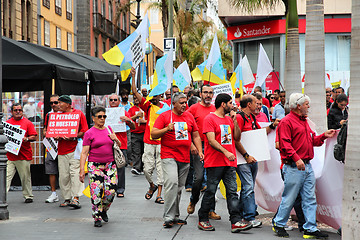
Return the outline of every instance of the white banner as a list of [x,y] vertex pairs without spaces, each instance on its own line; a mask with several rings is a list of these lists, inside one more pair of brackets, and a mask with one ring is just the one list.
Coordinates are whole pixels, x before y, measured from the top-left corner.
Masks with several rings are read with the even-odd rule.
[[44,138],[43,141],[43,143],[46,148],[48,152],[48,154],[50,154],[53,160],[55,160],[58,154],[58,141],[53,138]]
[[232,97],[233,97],[233,93],[231,85],[231,83],[224,83],[226,84],[221,84],[212,86],[214,94],[212,100],[212,104],[214,105],[216,97],[221,93],[225,93],[231,96]]
[[22,141],[25,135],[26,131],[17,126],[7,123],[3,121],[4,135],[7,137],[8,141],[5,145],[5,150],[12,153],[16,155],[18,155],[19,152],[22,144]]
[[[316,196],[318,205],[317,210],[317,220],[337,229],[341,226],[342,189],[343,183],[343,179],[344,165],[333,158],[333,147],[336,142],[336,135],[332,139],[327,139],[323,147],[314,147],[314,158],[311,163],[315,173],[316,181]],[[268,141],[271,159],[268,161],[259,162],[259,167],[256,180],[255,191],[256,200],[257,204],[268,211],[275,212],[280,204],[284,185],[281,178],[280,167],[281,161],[279,151],[275,147],[275,131],[273,131],[268,134]]]
[[121,116],[125,116],[125,111],[124,107],[119,107],[115,108],[106,108],[106,113],[107,117],[105,122],[105,126],[110,126],[113,130],[115,132],[126,132],[126,126],[125,122],[121,121],[120,118]]

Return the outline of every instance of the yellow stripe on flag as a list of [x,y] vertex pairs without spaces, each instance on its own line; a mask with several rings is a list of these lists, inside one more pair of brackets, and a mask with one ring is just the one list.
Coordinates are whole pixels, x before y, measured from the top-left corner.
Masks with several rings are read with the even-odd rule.
[[116,65],[120,66],[124,58],[124,57],[123,53],[122,53],[117,45],[106,52],[102,55],[103,57],[109,64]]
[[203,76],[199,68],[195,68],[191,73],[191,75],[193,79],[193,81],[201,81]]
[[208,81],[216,84],[222,84],[227,83],[229,82],[224,79],[221,79],[216,75],[213,73],[210,74],[210,72],[206,67],[204,70],[203,78],[201,78],[205,81],[203,82],[206,82]]

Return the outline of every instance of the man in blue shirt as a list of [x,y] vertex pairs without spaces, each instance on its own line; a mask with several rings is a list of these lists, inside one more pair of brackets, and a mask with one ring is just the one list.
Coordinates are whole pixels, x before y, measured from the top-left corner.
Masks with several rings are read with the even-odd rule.
[[285,95],[285,91],[281,91],[279,95],[280,97],[280,102],[275,106],[273,111],[272,118],[273,120],[277,119],[281,120],[284,116],[285,118],[285,103],[286,99]]

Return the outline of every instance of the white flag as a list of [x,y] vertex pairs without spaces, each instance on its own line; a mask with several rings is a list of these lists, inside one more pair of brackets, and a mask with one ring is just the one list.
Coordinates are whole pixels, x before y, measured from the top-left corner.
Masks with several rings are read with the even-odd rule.
[[173,78],[173,49],[172,44],[170,50],[167,54],[167,57],[164,64],[165,71],[167,79],[167,88],[169,89],[171,86]]
[[255,81],[255,79],[252,71],[248,60],[246,54],[242,60],[242,70],[243,82],[243,86],[244,86],[251,83]]
[[267,77],[273,70],[273,68],[269,59],[261,43],[260,42],[260,46],[258,59],[257,72],[256,81],[254,87],[258,86],[262,86],[265,81]]

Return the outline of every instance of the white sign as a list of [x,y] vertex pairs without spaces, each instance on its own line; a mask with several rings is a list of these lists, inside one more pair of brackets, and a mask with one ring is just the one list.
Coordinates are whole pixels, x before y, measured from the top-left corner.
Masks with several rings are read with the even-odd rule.
[[[261,161],[271,160],[268,141],[266,130],[266,128],[261,129],[251,130],[250,131],[242,132],[241,134],[241,138],[240,142],[241,142],[244,148],[249,155],[254,157],[258,162]],[[237,164],[245,164],[246,162],[241,153],[237,151],[236,150],[237,160]]]
[[176,59],[176,38],[170,37],[171,38],[166,38],[162,39],[164,40],[164,55],[170,51],[171,47],[173,48],[173,61],[177,60]]
[[130,48],[133,56],[132,63],[134,68],[136,68],[143,59],[144,58],[143,53],[143,49],[141,43],[141,35],[139,35],[134,41],[131,45]]
[[233,93],[231,85],[231,83],[227,83],[223,84],[217,85],[212,86],[214,94],[213,96],[212,103],[214,106],[215,100],[218,94],[223,93],[225,93],[231,96],[232,97],[233,97]]
[[120,118],[121,116],[125,116],[125,111],[124,107],[118,107],[116,108],[106,108],[106,113],[107,117],[105,122],[105,126],[110,126],[116,134],[116,132],[126,132],[126,126],[125,122],[121,121]]
[[3,122],[4,130],[4,135],[7,137],[8,141],[5,145],[5,150],[12,153],[16,155],[18,155],[19,152],[22,144],[22,141],[25,135],[26,131],[22,129],[18,126],[13,125],[5,122]]
[[50,154],[53,160],[55,160],[57,156],[58,152],[58,141],[53,138],[44,138],[43,141],[43,143],[46,148],[48,152],[48,154]]

